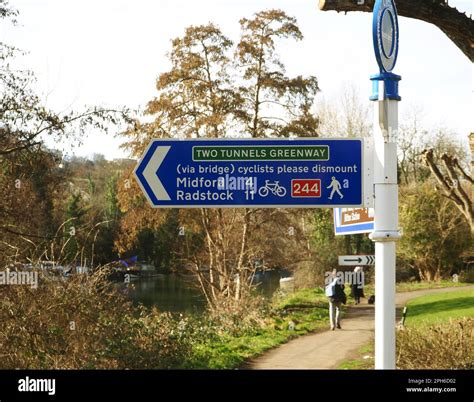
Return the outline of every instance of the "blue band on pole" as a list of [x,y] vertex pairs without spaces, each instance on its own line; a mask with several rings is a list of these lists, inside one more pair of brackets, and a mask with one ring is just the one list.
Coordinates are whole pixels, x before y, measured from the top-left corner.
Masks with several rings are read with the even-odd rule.
[[400,101],[401,99],[398,92],[398,83],[401,79],[401,76],[391,73],[381,73],[376,75],[371,76],[372,86],[372,95],[370,98],[371,101],[386,100],[395,100]]

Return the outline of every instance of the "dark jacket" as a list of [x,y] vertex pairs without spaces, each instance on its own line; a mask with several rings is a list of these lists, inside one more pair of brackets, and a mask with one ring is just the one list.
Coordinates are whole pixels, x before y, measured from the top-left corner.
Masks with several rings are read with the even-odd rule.
[[352,285],[351,286],[351,296],[355,298],[358,297],[365,297],[364,294],[363,288],[359,288],[359,285],[355,284],[354,284]]
[[346,295],[344,291],[344,285],[342,284],[336,283],[334,289],[335,287],[335,295],[329,298],[331,302],[339,302],[343,304],[346,304],[347,299]]

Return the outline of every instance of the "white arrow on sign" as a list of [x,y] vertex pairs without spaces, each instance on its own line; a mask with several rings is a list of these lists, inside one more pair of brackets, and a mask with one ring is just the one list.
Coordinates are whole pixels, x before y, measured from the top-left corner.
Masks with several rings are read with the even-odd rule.
[[349,255],[345,256],[339,256],[338,259],[339,265],[345,266],[366,265],[375,265],[375,255]]
[[169,146],[158,146],[155,151],[151,157],[149,162],[143,171],[143,176],[155,195],[158,201],[168,201],[171,199],[158,177],[157,172],[160,166],[165,158],[171,147]]

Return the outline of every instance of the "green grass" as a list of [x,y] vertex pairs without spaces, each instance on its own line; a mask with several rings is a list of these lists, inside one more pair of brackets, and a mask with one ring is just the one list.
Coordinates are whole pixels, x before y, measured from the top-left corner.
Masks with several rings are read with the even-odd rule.
[[[194,348],[193,368],[226,369],[240,367],[245,367],[249,359],[253,358],[270,349],[297,337],[328,326],[328,304],[326,296],[321,288],[303,289],[289,295],[277,297],[273,302],[264,326],[250,334],[238,337],[227,335],[221,336],[218,341],[197,344]],[[293,330],[289,329],[289,322],[293,322],[295,326]]]
[[357,355],[359,355],[355,358],[344,362],[339,365],[338,369],[360,370],[361,369],[374,369],[374,346],[371,342],[359,348]]
[[458,287],[472,285],[471,283],[454,282],[450,280],[443,280],[439,281],[432,281],[410,282],[400,282],[396,284],[396,292],[406,292],[427,289],[432,289],[450,287]]
[[[408,292],[420,290],[453,287],[459,287],[473,285],[470,283],[454,282],[450,280],[443,280],[439,281],[432,281],[410,282],[400,282],[396,283],[396,292],[400,293],[403,292]],[[370,295],[375,294],[375,289],[374,284],[368,284],[364,286],[364,293],[367,299]]]
[[316,307],[321,306],[321,303],[327,303],[327,299],[324,293],[324,289],[317,287],[319,288],[312,288],[302,289],[288,295],[282,295],[278,296],[274,299],[273,304],[277,310],[283,310],[300,306],[305,306],[309,307],[316,306]]
[[474,317],[474,290],[461,290],[454,292],[448,292],[428,295],[413,299],[407,303],[408,311],[405,326],[414,326],[429,325],[463,317]]

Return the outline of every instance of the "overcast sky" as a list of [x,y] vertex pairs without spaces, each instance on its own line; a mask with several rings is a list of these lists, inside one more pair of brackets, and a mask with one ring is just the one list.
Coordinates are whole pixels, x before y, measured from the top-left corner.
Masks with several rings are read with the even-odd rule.
[[[58,111],[92,105],[137,107],[143,105],[155,95],[155,80],[159,73],[168,70],[166,54],[170,49],[170,39],[182,35],[186,26],[213,22],[219,25],[226,35],[237,41],[239,37],[239,19],[264,9],[280,8],[296,18],[305,37],[303,41],[282,43],[277,50],[286,65],[289,75],[314,75],[318,78],[324,97],[335,97],[343,85],[349,83],[358,87],[363,96],[370,96],[370,75],[378,72],[371,40],[371,13],[350,13],[346,15],[319,11],[316,0],[199,0],[11,0],[11,4],[19,10],[19,25],[15,27],[2,23],[0,30],[0,40],[30,52],[27,56],[21,58],[21,65],[34,71],[38,79],[38,90],[49,106]],[[459,138],[465,138],[474,128],[473,71],[471,62],[439,29],[426,23],[400,17],[400,49],[398,62],[394,72],[401,75],[400,93],[403,99],[400,105],[401,114],[414,104],[423,108],[426,126],[444,125],[457,132]],[[125,155],[117,148],[121,140],[101,135],[88,138],[76,152],[83,155],[99,152],[111,158]],[[472,1],[451,0],[449,4],[472,14]]]

